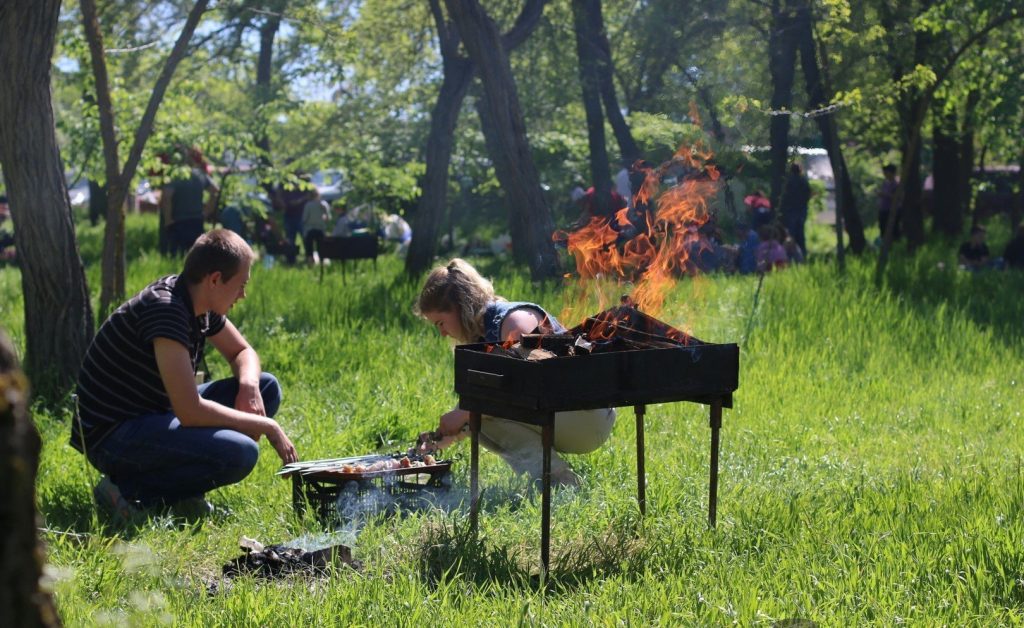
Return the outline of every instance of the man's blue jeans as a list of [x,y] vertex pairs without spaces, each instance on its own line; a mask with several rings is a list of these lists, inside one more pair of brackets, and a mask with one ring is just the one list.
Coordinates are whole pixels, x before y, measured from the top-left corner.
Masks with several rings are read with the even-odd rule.
[[[89,461],[116,484],[126,499],[137,500],[145,507],[169,504],[185,499],[200,497],[207,491],[240,481],[252,471],[258,459],[258,445],[252,438],[231,429],[208,427],[183,427],[174,413],[141,416],[125,421],[88,452]],[[229,378],[198,386],[199,394],[204,398],[233,408],[238,390],[238,379]],[[270,373],[261,373],[259,387],[267,416],[274,416],[279,408],[282,392],[278,381]]]

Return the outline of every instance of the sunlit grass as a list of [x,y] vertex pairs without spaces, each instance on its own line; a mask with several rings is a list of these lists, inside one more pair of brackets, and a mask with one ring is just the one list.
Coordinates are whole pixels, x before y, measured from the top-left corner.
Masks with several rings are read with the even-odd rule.
[[[89,490],[97,475],[67,444],[67,410],[38,410],[35,417],[45,439],[38,495],[47,527],[87,536],[47,533],[58,603],[67,625],[172,623],[180,625],[433,624],[743,624],[803,617],[827,625],[1020,623],[1024,617],[1024,479],[1021,475],[1024,277],[1008,274],[971,275],[937,265],[949,252],[935,248],[908,259],[898,250],[886,286],[872,284],[873,262],[852,260],[844,278],[823,262],[766,277],[753,312],[756,277],[714,277],[680,283],[660,317],[712,342],[742,342],[740,389],[724,418],[718,528],[706,528],[709,434],[706,408],[690,404],[655,405],[647,414],[648,517],[639,519],[635,501],[635,434],[632,413],[624,409],[610,443],[597,453],[571,459],[587,480],[581,490],[556,493],[553,515],[553,571],[545,589],[537,579],[540,505],[493,455],[482,455],[485,502],[480,543],[467,536],[465,514],[436,512],[376,521],[361,531],[355,544],[363,572],[340,571],[325,580],[264,583],[240,578],[229,591],[207,596],[204,582],[232,557],[242,534],[277,543],[320,531],[314,522],[291,516],[289,484],[272,476],[279,462],[267,445],[251,478],[210,495],[215,504],[231,511],[188,529],[157,519],[127,531],[112,528],[94,513]],[[265,367],[280,377],[286,393],[279,417],[306,459],[404,447],[454,404],[451,347],[410,313],[418,284],[404,280],[400,262],[389,257],[347,274],[332,266],[321,285],[313,268],[254,268],[249,296],[231,316],[260,352]],[[480,265],[508,298],[536,300],[561,312],[567,292],[557,286],[537,287],[501,262],[482,260]],[[22,341],[20,277],[14,269],[0,269],[0,321]],[[136,290],[177,264],[145,253],[130,260],[129,290]],[[98,292],[98,228],[80,234],[92,292]],[[151,242],[151,221],[132,221],[129,238]],[[455,449],[457,480],[467,482],[468,446]],[[228,373],[222,362],[210,357],[214,377]]]

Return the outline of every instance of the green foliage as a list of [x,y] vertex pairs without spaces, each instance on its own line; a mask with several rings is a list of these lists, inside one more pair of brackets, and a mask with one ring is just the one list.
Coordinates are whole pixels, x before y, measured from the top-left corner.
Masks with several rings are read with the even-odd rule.
[[[1024,392],[1017,365],[1024,356],[1022,300],[990,298],[1024,289],[1020,273],[961,274],[950,262],[955,251],[929,247],[913,259],[897,250],[885,288],[874,288],[870,261],[851,260],[843,279],[827,263],[794,268],[766,276],[756,311],[751,312],[756,277],[703,277],[678,285],[661,317],[713,342],[741,341],[750,320],[752,332],[742,348],[740,382],[733,409],[725,411],[717,530],[706,528],[708,428],[706,408],[691,404],[658,404],[647,411],[648,516],[641,521],[635,509],[634,417],[623,408],[610,442],[595,454],[570,458],[586,479],[581,490],[556,492],[553,511],[553,572],[545,587],[536,580],[540,502],[494,455],[482,453],[483,512],[479,542],[467,535],[465,511],[419,513],[371,522],[357,534],[322,535],[316,523],[291,516],[289,483],[272,476],[279,463],[266,443],[253,476],[209,496],[218,507],[231,510],[192,528],[158,517],[121,530],[94,514],[89,490],[97,475],[67,443],[69,411],[35,409],[44,444],[38,489],[58,606],[67,625],[293,625],[398,623],[509,624],[755,624],[803,618],[821,624],[1020,624],[1024,488],[1020,457]],[[410,312],[418,284],[405,281],[400,261],[385,257],[377,267],[366,263],[344,277],[332,267],[320,285],[314,268],[255,267],[248,297],[230,315],[286,389],[280,418],[305,459],[373,452],[384,435],[386,451],[404,447],[453,405],[451,348]],[[270,583],[244,578],[210,596],[205,585],[238,550],[243,534],[263,541],[353,542],[364,571],[341,570],[321,580],[288,579]],[[129,219],[129,292],[178,265],[147,252],[154,236],[153,218]],[[524,272],[480,259],[480,267],[508,299],[534,299],[559,312],[572,291],[531,285]],[[22,342],[18,269],[0,268],[0,320]],[[99,228],[83,227],[79,234],[90,280],[97,275]],[[467,444],[452,449],[458,485],[468,482]],[[208,365],[218,378],[229,371],[212,355]],[[1001,230],[991,244],[999,251],[1007,234]]]
[[650,162],[659,163],[669,160],[681,146],[692,147],[699,145],[710,146],[710,141],[706,133],[698,126],[690,122],[676,122],[669,119],[667,115],[638,112],[630,115],[629,122],[634,136]]

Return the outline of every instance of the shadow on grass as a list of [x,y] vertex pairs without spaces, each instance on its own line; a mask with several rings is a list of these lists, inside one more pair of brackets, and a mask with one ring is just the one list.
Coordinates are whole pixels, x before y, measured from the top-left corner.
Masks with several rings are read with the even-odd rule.
[[920,258],[896,260],[887,272],[888,289],[901,296],[914,311],[923,316],[933,316],[941,308],[952,314],[958,314],[983,328],[991,329],[998,340],[1007,345],[1024,341],[1024,328],[1019,324],[1024,317],[1024,300],[1010,296],[1024,293],[1024,272],[991,270],[972,272],[958,269],[955,264],[947,263],[942,267],[932,251],[921,252]]
[[193,534],[201,532],[205,522],[209,520],[225,519],[230,513],[218,512],[205,517],[189,516],[175,514],[170,508],[153,509],[136,513],[126,520],[119,520],[97,508],[90,498],[79,500],[64,500],[48,503],[40,509],[46,529],[58,534],[93,536],[108,538],[116,538],[129,541],[148,531],[156,529],[173,530],[190,529]]
[[521,591],[543,591],[556,594],[570,593],[590,582],[614,576],[638,577],[654,551],[639,534],[639,519],[624,518],[615,521],[609,529],[586,538],[560,544],[551,551],[550,570],[546,578],[542,576],[539,554],[524,546],[513,546],[475,535],[471,532],[468,520],[440,523],[426,527],[416,551],[421,577],[428,586],[435,589],[452,580],[464,580],[479,585],[495,584]]

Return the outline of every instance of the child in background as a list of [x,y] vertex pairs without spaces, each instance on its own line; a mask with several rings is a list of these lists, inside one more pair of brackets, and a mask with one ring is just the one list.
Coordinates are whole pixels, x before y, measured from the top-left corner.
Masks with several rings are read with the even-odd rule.
[[970,239],[962,244],[958,252],[958,258],[959,264],[962,269],[973,271],[982,270],[990,265],[990,251],[985,241],[986,237],[986,230],[980,226],[976,226],[971,229]]
[[773,225],[764,225],[758,231],[758,235],[761,240],[761,242],[757,249],[756,255],[757,269],[762,272],[769,272],[774,269],[779,269],[784,268],[787,264],[788,258],[785,250],[783,246],[779,241],[777,230]]
[[333,204],[333,210],[336,218],[333,229],[331,233],[332,237],[348,237],[352,235],[352,231],[346,203],[339,199]]
[[318,261],[321,242],[327,230],[330,210],[326,202],[321,200],[319,192],[315,189],[311,192],[312,198],[303,206],[302,223],[302,230],[304,246],[306,253],[307,262],[312,265]]
[[744,224],[737,225],[737,232],[739,240],[736,267],[739,274],[750,274],[757,271],[757,252],[761,242],[756,230],[755,230]]

